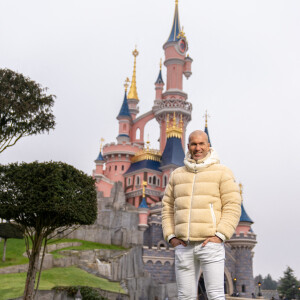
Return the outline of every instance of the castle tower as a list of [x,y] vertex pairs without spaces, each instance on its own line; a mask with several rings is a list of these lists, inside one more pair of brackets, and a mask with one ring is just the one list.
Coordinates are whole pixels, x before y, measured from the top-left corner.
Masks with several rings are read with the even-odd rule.
[[158,93],[156,84],[156,98],[154,102],[153,111],[156,119],[160,125],[160,151],[163,152],[166,144],[166,119],[168,114],[175,112],[177,121],[178,120],[182,114],[183,124],[182,140],[183,150],[185,147],[185,137],[186,127],[191,118],[192,104],[186,101],[188,97],[186,93],[183,90],[183,74],[187,79],[191,74],[191,67],[192,59],[187,55],[188,43],[184,32],[180,25],[178,6],[178,0],[175,0],[175,10],[171,32],[166,42],[163,46],[165,53],[165,59],[164,64],[167,69],[166,90],[163,94]]
[[117,117],[119,121],[119,134],[117,138],[118,143],[129,142],[130,140],[130,132],[132,120],[132,116],[129,109],[127,98],[127,93],[128,83],[129,79],[127,78],[124,85],[125,87],[124,99],[119,113]]
[[148,213],[149,209],[146,201],[146,197],[145,188],[147,185],[147,181],[143,181],[143,190],[142,201],[139,206],[138,208],[139,214],[139,223],[138,228],[143,231],[147,229],[149,227],[148,224]]
[[105,139],[101,138],[101,141],[99,154],[95,161],[94,161],[96,165],[96,169],[94,171],[94,175],[96,179],[98,174],[99,177],[99,175],[103,175],[103,167],[105,163],[105,161],[102,154],[102,142],[104,142],[104,140]]
[[204,131],[207,135],[208,137],[208,141],[210,145],[211,148],[212,146],[210,139],[208,128],[208,120],[209,114],[208,116],[207,109],[204,116],[205,118],[205,127]]
[[239,223],[236,229],[235,233],[230,240],[226,242],[230,245],[232,253],[234,254],[235,260],[235,268],[234,272],[235,284],[235,292],[239,293],[241,297],[246,297],[251,298],[251,294],[255,292],[255,289],[253,275],[253,253],[252,249],[254,248],[257,242],[256,240],[256,236],[253,232],[251,226],[253,222],[247,214],[245,210],[243,202],[242,189],[242,184],[240,184],[240,191],[242,198],[242,211]]
[[162,95],[164,84],[164,82],[162,76],[162,61],[160,61],[160,70],[156,81],[155,84],[156,95],[155,99],[158,100],[162,100]]
[[134,120],[139,112],[139,107],[137,106],[139,101],[138,94],[137,95],[136,76],[136,57],[137,57],[139,53],[136,48],[135,49],[132,53],[134,57],[134,63],[133,72],[130,89],[128,95],[128,102],[130,113],[132,117],[132,120]]

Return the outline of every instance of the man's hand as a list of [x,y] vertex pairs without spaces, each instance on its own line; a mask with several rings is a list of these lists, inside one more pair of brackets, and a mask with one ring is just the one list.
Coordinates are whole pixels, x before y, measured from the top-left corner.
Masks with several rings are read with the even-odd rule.
[[175,248],[177,246],[181,244],[182,245],[185,247],[188,245],[182,240],[175,237],[170,240],[170,244]]
[[202,247],[206,247],[205,246],[208,242],[217,243],[222,243],[223,241],[222,239],[216,236],[212,236],[214,237],[210,237],[205,240],[202,244]]

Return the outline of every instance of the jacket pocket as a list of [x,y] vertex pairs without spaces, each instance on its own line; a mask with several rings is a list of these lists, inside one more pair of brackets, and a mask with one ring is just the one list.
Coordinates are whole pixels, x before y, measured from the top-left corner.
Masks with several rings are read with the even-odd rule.
[[216,228],[216,217],[213,209],[213,205],[214,204],[210,203],[210,208],[213,224],[214,228]]

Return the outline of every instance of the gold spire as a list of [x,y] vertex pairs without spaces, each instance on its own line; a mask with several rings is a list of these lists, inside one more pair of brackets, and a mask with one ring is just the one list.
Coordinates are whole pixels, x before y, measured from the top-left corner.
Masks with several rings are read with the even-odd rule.
[[127,77],[124,84],[125,89],[126,93],[129,85],[129,83],[130,81],[128,77]]
[[145,195],[145,188],[147,185],[147,181],[143,181],[142,183],[143,187],[143,192],[142,196],[144,199]]
[[169,113],[167,116],[166,126],[166,130],[167,138],[176,137],[176,138],[180,138],[182,137],[183,127],[182,114],[181,114],[179,123],[177,124],[175,111],[173,114],[172,126],[169,126]]
[[240,194],[243,201],[243,187],[242,183],[239,183]]
[[134,57],[134,62],[133,73],[131,83],[130,89],[128,95],[128,99],[134,99],[139,100],[137,92],[136,81],[136,57],[137,57],[139,53],[135,46],[135,50],[132,53]]
[[101,138],[100,142],[101,140],[100,145],[100,154],[102,149],[102,144],[105,140],[106,139],[102,138]]
[[205,119],[205,127],[207,128],[208,127],[207,122],[209,117],[210,117],[207,112],[207,109],[204,116],[203,114],[203,116]]

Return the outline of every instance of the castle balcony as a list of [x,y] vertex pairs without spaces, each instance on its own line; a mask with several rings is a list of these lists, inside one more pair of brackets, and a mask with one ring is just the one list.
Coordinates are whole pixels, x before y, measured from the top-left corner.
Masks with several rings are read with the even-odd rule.
[[226,243],[231,244],[229,245],[233,248],[244,248],[253,249],[255,246],[257,242],[256,239],[256,234],[250,232],[250,233],[245,234],[242,232],[241,232],[238,234],[235,233],[230,240],[226,241]]

